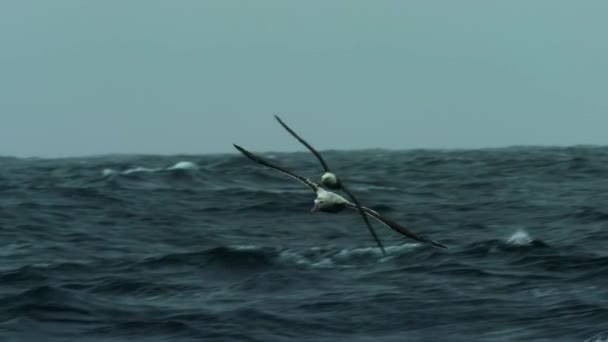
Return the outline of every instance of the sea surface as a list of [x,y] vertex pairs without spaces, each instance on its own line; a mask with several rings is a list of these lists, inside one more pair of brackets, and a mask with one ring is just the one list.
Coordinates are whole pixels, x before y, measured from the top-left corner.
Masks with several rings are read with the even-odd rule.
[[[608,147],[577,147],[559,148],[518,147],[480,150],[323,151],[328,163],[361,202],[420,234],[449,246],[447,250],[415,242],[379,224],[373,223],[388,252],[384,258],[355,210],[335,214],[309,212],[315,196],[308,188],[277,172],[258,165],[238,153],[219,155],[125,155],[56,159],[0,158],[0,341],[530,341],[608,341],[608,306]],[[269,160],[318,181],[322,170],[310,153],[260,153]]]

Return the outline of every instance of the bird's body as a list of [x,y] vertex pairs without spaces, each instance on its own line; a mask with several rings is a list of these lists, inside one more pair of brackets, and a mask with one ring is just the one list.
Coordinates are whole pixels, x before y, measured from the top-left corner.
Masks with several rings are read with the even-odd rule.
[[343,197],[336,193],[326,190],[320,186],[316,192],[317,196],[314,201],[314,205],[310,212],[318,211],[330,213],[336,213],[340,212],[345,209],[350,202]]

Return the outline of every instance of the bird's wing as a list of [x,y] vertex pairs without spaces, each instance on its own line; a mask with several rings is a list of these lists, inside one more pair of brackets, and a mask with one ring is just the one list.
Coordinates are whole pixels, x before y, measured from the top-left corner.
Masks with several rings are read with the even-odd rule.
[[271,163],[260,157],[255,155],[254,154],[235,144],[233,144],[235,148],[247,157],[257,163],[275,170],[301,182],[310,188],[315,192],[318,190],[319,186],[318,184],[305,177],[296,174],[284,168]]
[[297,134],[288,126],[276,115],[274,115],[275,119],[294,137],[301,143],[305,146],[314,154],[321,164],[325,172],[330,172],[329,168],[327,164],[318,152],[308,143]]
[[355,206],[355,207],[361,215],[371,234],[381,250],[384,256],[386,256],[386,252],[383,245],[381,241],[374,230],[372,225],[359,202],[351,192],[342,185],[342,189],[347,195],[351,200]]
[[[417,235],[411,232],[407,229],[394,221],[386,217],[381,215],[375,211],[366,207],[362,207],[365,213],[369,215],[386,226],[408,237],[418,241],[431,244],[437,247],[444,248],[448,248],[444,245],[429,239]],[[346,206],[352,209],[358,209],[355,204],[350,203]]]

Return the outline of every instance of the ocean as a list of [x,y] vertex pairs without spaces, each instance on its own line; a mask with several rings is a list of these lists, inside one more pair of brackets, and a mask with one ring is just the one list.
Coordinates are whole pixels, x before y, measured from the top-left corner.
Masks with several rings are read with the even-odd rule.
[[[579,146],[575,147],[518,147],[470,150],[404,150],[324,151],[324,158],[361,202],[413,231],[449,246],[444,250],[409,239],[371,220],[388,253],[383,257],[356,210],[334,214],[310,213],[315,195],[308,188],[284,175],[258,165],[238,153],[219,155],[118,155],[54,159],[0,157],[0,341],[540,341],[608,341],[608,147]],[[322,170],[316,159],[307,152],[260,153],[265,158],[318,182]]]

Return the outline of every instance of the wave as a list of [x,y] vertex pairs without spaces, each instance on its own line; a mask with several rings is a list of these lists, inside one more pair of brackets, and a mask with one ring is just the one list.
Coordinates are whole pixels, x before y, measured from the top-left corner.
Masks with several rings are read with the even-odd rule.
[[163,168],[135,167],[120,171],[110,168],[106,168],[101,171],[102,177],[108,177],[118,175],[129,175],[137,173],[153,173],[167,171],[196,171],[200,169],[195,163],[188,161],[181,161],[176,163],[171,166]]
[[38,321],[84,323],[95,321],[94,309],[88,300],[83,300],[73,293],[67,290],[60,289],[49,285],[42,285],[17,294],[8,296],[0,299],[0,304],[3,308],[4,314],[10,316],[10,318],[23,317],[27,317],[32,318]]
[[486,257],[490,255],[497,255],[505,253],[514,253],[552,249],[552,247],[543,241],[532,237],[529,233],[522,229],[518,229],[507,238],[503,240],[499,239],[493,239],[475,242],[471,243],[464,247],[464,254],[470,257]]
[[27,265],[15,270],[8,270],[0,273],[0,283],[7,285],[23,287],[32,286],[32,284],[38,284],[42,285],[49,278],[40,271],[40,270],[32,266]]
[[164,268],[170,269],[174,267],[187,266],[204,270],[209,269],[216,271],[220,269],[232,273],[236,272],[296,266],[306,266],[314,268],[356,267],[362,264],[384,262],[401,255],[407,254],[423,245],[418,243],[404,243],[406,244],[385,247],[388,256],[384,257],[378,247],[337,248],[333,246],[321,247],[314,247],[303,249],[283,249],[272,247],[248,246],[229,246],[217,247],[198,252],[171,254],[148,258],[138,263],[137,268],[153,269]]
[[518,246],[523,246],[530,245],[536,240],[534,239],[533,239],[529,233],[522,229],[519,229],[508,238],[507,243],[508,244]]
[[178,265],[188,265],[203,268],[214,266],[219,266],[231,270],[235,270],[256,268],[260,267],[264,268],[273,265],[275,257],[275,253],[272,248],[267,248],[243,246],[243,247],[235,246],[237,247],[218,247],[199,252],[171,254],[146,259],[140,265],[146,267],[172,267]]
[[385,246],[386,256],[384,256],[378,247],[366,247],[346,248],[340,249],[329,247],[324,248],[320,247],[315,247],[302,250],[294,250],[290,249],[283,251],[279,254],[281,261],[296,265],[307,266],[314,268],[351,268],[360,266],[366,264],[382,263],[409,253],[423,244],[415,243],[405,243],[401,245],[389,246]]
[[587,223],[591,223],[608,221],[608,213],[592,207],[585,206],[580,208],[573,213],[566,215],[570,218],[573,218]]
[[140,298],[151,298],[161,296],[169,296],[182,293],[189,290],[197,289],[197,287],[190,286],[183,284],[181,285],[173,284],[162,279],[156,279],[153,281],[142,279],[137,280],[122,276],[112,276],[96,281],[94,285],[90,285],[87,289],[90,293],[137,297]]
[[[189,338],[200,335],[204,332],[192,326],[197,322],[186,323],[176,319],[167,318],[149,319],[138,319],[137,315],[133,315],[136,317],[129,319],[125,319],[125,321],[113,323],[90,330],[90,333],[97,335],[120,336],[118,332],[125,334],[130,338],[138,337],[142,338],[151,337],[155,340],[162,336],[172,340],[180,337]],[[210,315],[205,315],[205,317],[213,317]]]
[[557,252],[550,254],[529,254],[519,257],[510,263],[516,266],[553,272],[568,272],[573,276],[582,277],[588,279],[593,278],[602,279],[595,277],[601,275],[598,273],[605,273],[608,268],[608,257],[595,255],[562,255]]
[[[135,303],[110,304],[99,297],[99,292],[95,295],[86,293],[82,291],[77,292],[66,289],[47,285],[32,288],[26,291],[0,299],[3,310],[0,319],[4,321],[26,318],[39,323],[56,324],[82,325],[90,333],[97,335],[107,335],[152,336],[164,335],[169,337],[201,335],[201,331],[192,327],[195,322],[185,322],[179,317],[170,317],[167,309],[157,308]],[[214,321],[213,316],[199,314],[198,317],[204,317]]]
[[188,161],[181,161],[169,167],[165,170],[198,170],[199,168],[195,163]]
[[608,328],[607,326],[606,331],[601,332],[589,338],[584,340],[583,342],[608,342]]

